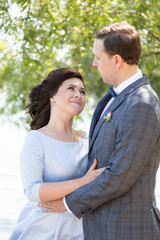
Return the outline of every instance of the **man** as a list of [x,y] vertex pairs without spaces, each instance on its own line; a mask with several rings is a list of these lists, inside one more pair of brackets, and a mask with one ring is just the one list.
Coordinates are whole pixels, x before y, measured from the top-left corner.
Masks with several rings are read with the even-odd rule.
[[[66,206],[79,218],[83,217],[84,233],[85,239],[90,240],[156,240],[160,239],[160,214],[156,206],[154,194],[155,184],[155,177],[160,159],[160,104],[156,94],[151,87],[148,81],[147,76],[142,74],[138,68],[138,64],[141,52],[141,47],[139,35],[135,29],[126,22],[122,22],[109,25],[97,31],[94,36],[95,38],[93,51],[95,56],[93,66],[97,67],[100,74],[104,82],[114,87],[115,93],[113,98],[109,92],[100,101],[94,113],[90,130],[89,155],[89,167],[96,157],[98,161],[98,168],[110,165],[110,168],[105,170],[96,180],[80,188],[65,198]],[[62,211],[65,209],[61,200],[57,211]]]

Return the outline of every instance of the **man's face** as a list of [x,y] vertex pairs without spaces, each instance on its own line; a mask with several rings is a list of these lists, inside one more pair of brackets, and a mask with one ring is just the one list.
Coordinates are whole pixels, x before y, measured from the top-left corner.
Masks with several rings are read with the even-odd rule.
[[115,69],[114,58],[113,56],[109,56],[105,51],[104,49],[103,40],[101,39],[95,39],[94,43],[93,52],[95,56],[94,58],[93,65],[95,68],[96,66],[104,82],[110,85],[114,85],[114,73]]

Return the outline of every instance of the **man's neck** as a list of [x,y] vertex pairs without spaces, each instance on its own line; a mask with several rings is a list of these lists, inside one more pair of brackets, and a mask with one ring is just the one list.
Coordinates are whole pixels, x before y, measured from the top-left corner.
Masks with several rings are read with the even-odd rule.
[[117,82],[114,87],[118,87],[121,83],[125,81],[133,75],[137,73],[139,69],[138,70],[138,65],[130,65],[126,64],[122,67],[124,68],[119,70],[121,71],[118,73]]
[[115,88],[114,86],[114,91],[115,91],[117,95],[121,92],[127,87],[139,79],[143,77],[143,75],[140,69],[139,68],[137,73],[136,71],[136,73],[132,75],[128,78]]

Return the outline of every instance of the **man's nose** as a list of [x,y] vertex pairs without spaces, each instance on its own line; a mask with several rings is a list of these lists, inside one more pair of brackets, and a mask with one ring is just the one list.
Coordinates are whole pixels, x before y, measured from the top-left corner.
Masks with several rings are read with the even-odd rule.
[[96,67],[97,65],[97,61],[95,56],[92,64],[93,67]]

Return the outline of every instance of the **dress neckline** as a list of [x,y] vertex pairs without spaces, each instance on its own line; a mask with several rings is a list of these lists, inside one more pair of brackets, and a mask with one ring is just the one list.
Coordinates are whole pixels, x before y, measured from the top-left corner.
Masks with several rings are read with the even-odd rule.
[[69,144],[75,144],[83,142],[86,138],[87,136],[87,134],[85,134],[84,139],[83,137],[80,141],[70,142],[58,140],[47,135],[43,133],[38,130],[31,130],[33,133],[34,131],[39,133],[47,138],[57,142]]

